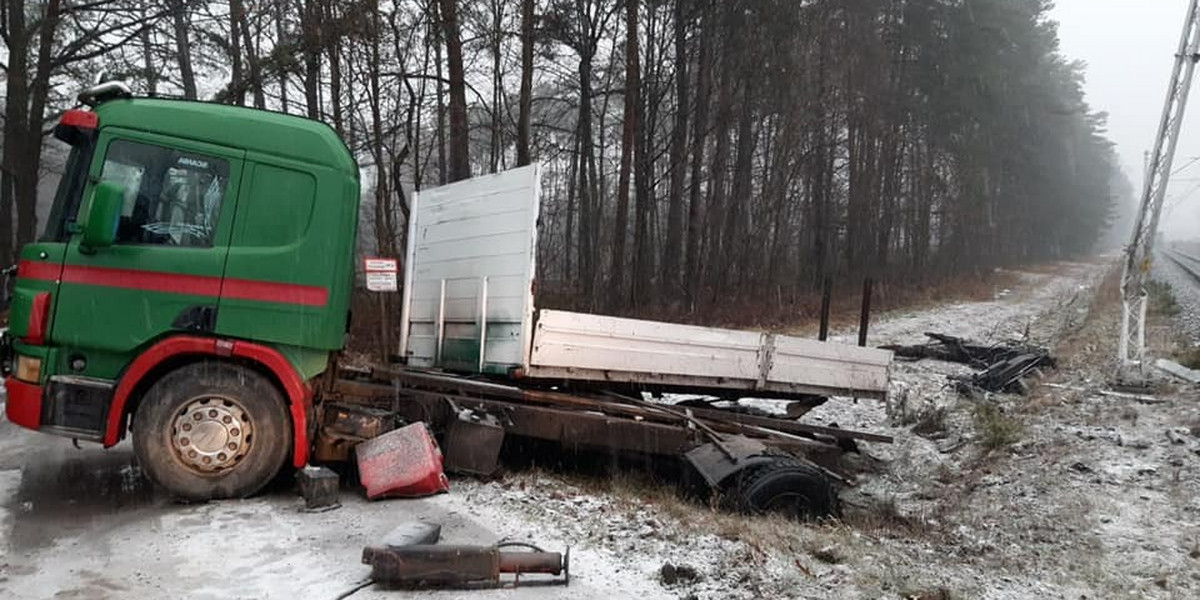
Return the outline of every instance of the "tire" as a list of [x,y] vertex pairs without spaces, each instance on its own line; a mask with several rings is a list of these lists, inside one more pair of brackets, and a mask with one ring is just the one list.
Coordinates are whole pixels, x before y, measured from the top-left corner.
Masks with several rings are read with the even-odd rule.
[[726,494],[732,509],[749,514],[779,513],[796,519],[809,520],[840,515],[840,504],[837,487],[820,469],[804,461],[791,457],[777,457],[772,462],[750,468],[736,476]]
[[251,496],[268,484],[283,467],[291,451],[293,440],[291,423],[283,395],[271,381],[255,371],[232,364],[207,361],[187,365],[165,375],[148,390],[133,417],[132,428],[134,449],[142,468],[153,481],[167,490],[178,500],[193,502]]

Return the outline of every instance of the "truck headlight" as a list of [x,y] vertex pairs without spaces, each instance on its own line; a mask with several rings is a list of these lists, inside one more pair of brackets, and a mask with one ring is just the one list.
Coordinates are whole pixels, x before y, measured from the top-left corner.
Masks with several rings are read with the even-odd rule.
[[42,359],[34,357],[19,355],[17,361],[15,375],[18,380],[30,383],[38,383],[40,380],[42,364]]

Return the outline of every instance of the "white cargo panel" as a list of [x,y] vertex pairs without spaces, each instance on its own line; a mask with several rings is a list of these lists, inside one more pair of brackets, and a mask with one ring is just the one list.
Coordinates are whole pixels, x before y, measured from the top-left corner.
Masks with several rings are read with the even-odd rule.
[[406,261],[402,345],[411,366],[436,367],[457,371],[502,373],[525,364],[533,306],[531,285],[535,268],[539,167],[533,165],[492,175],[483,176],[427,190],[414,195],[409,232],[408,257]]
[[730,389],[791,394],[836,394],[868,398],[885,398],[892,352],[882,350],[819,342],[786,336],[541,309],[538,318],[527,377],[539,378],[636,383],[665,387]]
[[405,275],[402,351],[411,366],[459,372],[513,375],[536,379],[631,384],[648,388],[690,390],[736,390],[748,395],[843,395],[870,398],[885,398],[892,355],[889,351],[819,342],[779,335],[549,310],[540,311],[535,322],[532,288],[535,266],[539,196],[539,168],[535,165],[423,191],[413,199]]

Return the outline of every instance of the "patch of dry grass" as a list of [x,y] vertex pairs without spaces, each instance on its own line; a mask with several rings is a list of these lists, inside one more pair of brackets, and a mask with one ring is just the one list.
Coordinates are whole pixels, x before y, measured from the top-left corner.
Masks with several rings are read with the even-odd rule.
[[973,416],[976,429],[979,434],[979,442],[986,450],[996,450],[1019,442],[1024,432],[1024,425],[1016,418],[1006,414],[996,405],[986,402],[979,402],[974,405]]
[[925,437],[934,437],[947,431],[947,408],[930,404],[922,407],[920,410],[905,414],[901,421],[903,425],[913,425],[912,432]]
[[1174,359],[1182,365],[1191,369],[1200,369],[1200,347],[1188,347],[1179,350],[1174,353]]

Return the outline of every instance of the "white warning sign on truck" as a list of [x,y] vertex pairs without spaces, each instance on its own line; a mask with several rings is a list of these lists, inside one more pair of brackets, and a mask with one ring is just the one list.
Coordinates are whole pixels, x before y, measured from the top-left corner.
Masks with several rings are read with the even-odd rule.
[[367,290],[373,292],[398,292],[398,261],[394,259],[374,257],[368,257],[363,260]]

